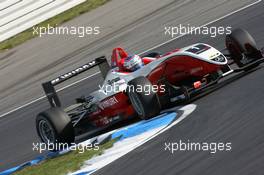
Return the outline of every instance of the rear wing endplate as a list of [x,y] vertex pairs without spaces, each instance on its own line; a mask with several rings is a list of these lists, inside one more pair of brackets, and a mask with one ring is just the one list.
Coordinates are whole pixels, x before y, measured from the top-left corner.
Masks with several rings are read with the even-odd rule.
[[53,107],[61,107],[61,103],[57,94],[56,89],[55,91],[55,86],[62,83],[63,82],[72,78],[97,66],[99,66],[100,71],[104,79],[110,69],[110,65],[109,65],[105,56],[103,56],[98,58],[97,58],[90,62],[86,64],[60,76],[50,81],[43,83],[42,86],[46,95],[47,98],[52,108]]

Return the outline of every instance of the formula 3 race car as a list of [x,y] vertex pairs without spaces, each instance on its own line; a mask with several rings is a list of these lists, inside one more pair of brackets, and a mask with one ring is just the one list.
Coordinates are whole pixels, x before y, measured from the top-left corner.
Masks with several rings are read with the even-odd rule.
[[[214,85],[222,78],[236,72],[252,70],[264,61],[263,55],[263,49],[259,50],[252,36],[246,31],[242,29],[235,29],[231,34],[226,36],[226,49],[229,54],[224,54],[208,44],[198,43],[180,49],[176,49],[168,53],[162,55],[154,52],[142,57],[144,63],[144,67],[134,72],[125,72],[120,65],[122,58],[127,56],[125,52],[120,48],[114,49],[112,57],[112,66],[109,65],[105,57],[98,58],[72,71],[58,77],[51,81],[42,84],[51,107],[37,115],[36,120],[36,126],[37,132],[42,142],[47,143],[73,143],[77,135],[99,128],[104,128],[114,123],[133,117],[139,117],[145,120],[149,119],[160,114],[161,110],[181,103],[189,100],[196,94],[202,90]],[[104,81],[98,90],[85,97],[77,98],[77,103],[66,108],[62,109],[60,101],[54,87],[59,84],[96,66],[99,66]],[[233,69],[229,66],[234,63],[237,65],[238,69]]]

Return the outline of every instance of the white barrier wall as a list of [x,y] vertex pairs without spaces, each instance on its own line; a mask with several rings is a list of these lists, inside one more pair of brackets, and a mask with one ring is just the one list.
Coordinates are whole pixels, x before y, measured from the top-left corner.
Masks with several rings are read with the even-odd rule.
[[85,1],[86,0],[0,0],[0,42],[5,40],[35,25],[67,10]]

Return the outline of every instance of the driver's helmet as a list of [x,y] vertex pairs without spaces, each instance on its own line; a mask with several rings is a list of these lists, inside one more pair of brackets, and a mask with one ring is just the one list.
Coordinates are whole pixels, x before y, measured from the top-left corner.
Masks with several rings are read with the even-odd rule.
[[143,67],[144,66],[144,62],[143,64],[141,57],[137,55],[129,55],[128,57],[124,59],[124,63],[123,67],[127,70],[131,72],[133,72]]

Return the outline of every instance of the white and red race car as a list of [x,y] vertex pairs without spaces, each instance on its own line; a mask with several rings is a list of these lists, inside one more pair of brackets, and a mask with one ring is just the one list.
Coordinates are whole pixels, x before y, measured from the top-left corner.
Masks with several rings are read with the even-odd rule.
[[[123,49],[117,48],[113,50],[111,67],[107,62],[106,57],[101,57],[55,79],[49,82],[43,83],[43,87],[51,106],[51,108],[40,113],[36,118],[36,126],[39,137],[45,143],[70,143],[74,142],[75,136],[97,128],[104,128],[116,122],[132,117],[139,117],[146,120],[158,115],[162,109],[167,108],[172,105],[176,105],[182,102],[187,101],[202,90],[214,85],[222,78],[235,72],[251,70],[259,65],[264,60],[262,51],[258,49],[254,40],[248,32],[242,29],[236,29],[230,35],[226,36],[226,47],[229,53],[225,55],[210,45],[201,43],[194,44],[180,49],[176,49],[163,55],[154,52],[142,57],[144,67],[134,72],[128,72],[123,68],[124,60],[128,55]],[[65,109],[61,109],[61,104],[54,87],[70,78],[79,74],[95,66],[99,67],[104,78],[104,82],[100,88],[89,96],[77,99],[77,103]],[[238,69],[231,69],[230,64],[237,63]]]

